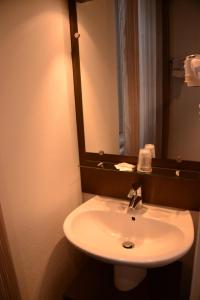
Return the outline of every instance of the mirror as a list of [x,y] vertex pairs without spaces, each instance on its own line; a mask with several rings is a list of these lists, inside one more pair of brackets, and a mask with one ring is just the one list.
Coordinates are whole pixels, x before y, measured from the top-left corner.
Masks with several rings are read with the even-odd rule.
[[111,154],[138,156],[138,150],[148,143],[155,144],[157,158],[179,159],[200,162],[200,87],[192,86],[188,87],[185,81],[184,63],[187,56],[194,54],[200,54],[200,20],[199,16],[200,10],[200,2],[196,0],[171,0],[167,1],[157,0],[92,0],[76,4],[78,25],[81,81],[85,146],[86,152],[98,153],[100,151]]

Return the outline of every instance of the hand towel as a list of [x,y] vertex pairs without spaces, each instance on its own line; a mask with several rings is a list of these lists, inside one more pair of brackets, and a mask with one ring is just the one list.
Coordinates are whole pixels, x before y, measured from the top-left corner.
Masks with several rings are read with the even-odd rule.
[[200,86],[200,54],[194,54],[196,55],[191,55],[187,56],[184,63],[185,75],[185,82],[186,82],[188,87],[196,86]]

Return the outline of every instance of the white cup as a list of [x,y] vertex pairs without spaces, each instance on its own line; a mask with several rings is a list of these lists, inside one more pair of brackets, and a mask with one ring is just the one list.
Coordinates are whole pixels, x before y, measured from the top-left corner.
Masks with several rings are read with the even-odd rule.
[[155,158],[155,148],[154,144],[145,144],[145,147],[143,148],[148,149],[151,151],[152,157],[153,158]]
[[140,149],[139,152],[138,162],[137,167],[137,171],[140,172],[151,173],[152,171],[152,165],[151,167],[152,159],[152,155],[150,150],[143,148],[145,149]]

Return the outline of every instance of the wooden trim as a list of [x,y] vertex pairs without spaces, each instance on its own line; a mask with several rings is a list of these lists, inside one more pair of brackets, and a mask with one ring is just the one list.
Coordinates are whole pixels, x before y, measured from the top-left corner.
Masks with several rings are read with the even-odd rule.
[[[90,153],[85,151],[84,127],[83,116],[82,98],[81,81],[80,69],[79,48],[78,39],[75,38],[74,35],[78,30],[77,20],[76,5],[75,0],[68,0],[69,9],[70,29],[71,36],[72,54],[73,73],[74,81],[74,87],[76,110],[77,125],[78,137],[79,151],[80,161],[82,162],[90,160],[99,161],[99,160],[115,162],[119,162],[124,161],[136,163],[138,158],[135,156],[124,156],[109,154],[105,154],[102,156],[96,153]],[[176,160],[164,159],[154,159],[153,162],[153,166],[164,168],[184,169],[200,171],[200,162],[188,161],[177,162]],[[169,74],[163,77],[163,91],[164,99],[163,119],[165,124],[168,124],[168,100]],[[168,11],[167,7],[168,7],[167,1],[161,1],[162,5],[166,5],[165,12],[163,16],[163,27],[162,31],[168,33]],[[164,70],[167,70],[169,66],[168,64],[169,50],[166,42],[168,37],[163,44],[163,49],[164,57],[166,58],[163,62],[163,66]],[[164,157],[166,157],[166,153],[164,150],[166,146],[166,139],[168,135],[168,125],[164,126],[163,148],[162,146]]]
[[3,216],[2,211],[0,206],[0,299],[3,300],[20,300],[21,298],[17,281],[17,279],[12,260],[8,242],[5,227],[3,220]]
[[[120,155],[106,154],[100,155],[97,153],[92,153],[86,152],[81,154],[80,159],[80,163],[83,164],[87,163],[88,161],[92,161],[97,162],[101,161],[113,163],[123,162],[125,161],[129,163],[137,164],[138,158],[135,156],[126,156]],[[170,169],[183,170],[193,171],[200,172],[200,162],[186,161],[177,162],[176,160],[165,159],[159,160],[161,159],[153,159],[152,164],[153,167],[157,167],[166,169],[166,168]]]
[[[152,173],[148,174],[138,172],[135,169],[130,175],[143,177],[150,176],[162,176],[168,178],[172,178],[176,179],[178,178],[196,180],[200,181],[200,172],[199,172],[192,170],[184,170],[169,168],[152,167]],[[99,166],[99,161],[96,161],[92,160],[90,161],[86,161],[81,163],[80,167],[91,168],[95,168],[96,170],[113,171],[118,173],[122,173],[115,168],[115,163],[107,162],[102,162]]]
[[82,99],[81,78],[80,66],[79,45],[78,38],[75,37],[75,33],[78,33],[77,15],[76,6],[76,2],[73,0],[68,0],[69,16],[70,25],[71,45],[72,64],[73,68],[74,90],[75,97],[76,113],[78,139],[79,153],[80,158],[84,152],[85,154],[85,144],[84,131],[83,110]]

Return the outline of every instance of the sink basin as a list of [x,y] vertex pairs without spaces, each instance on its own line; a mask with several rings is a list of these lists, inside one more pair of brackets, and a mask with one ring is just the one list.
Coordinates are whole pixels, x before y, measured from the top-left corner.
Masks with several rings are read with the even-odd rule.
[[[194,239],[194,231],[192,219],[189,211],[159,207],[160,206],[145,205],[141,208],[137,210],[128,211],[128,202],[105,197],[95,196],[77,208],[65,219],[64,226],[64,231],[66,236],[71,243],[83,251],[95,257],[112,263],[118,266],[133,266],[137,268],[145,268],[162,266],[170,263],[182,257],[190,248]],[[119,273],[118,269],[115,273]],[[142,279],[145,276],[141,275]]]

